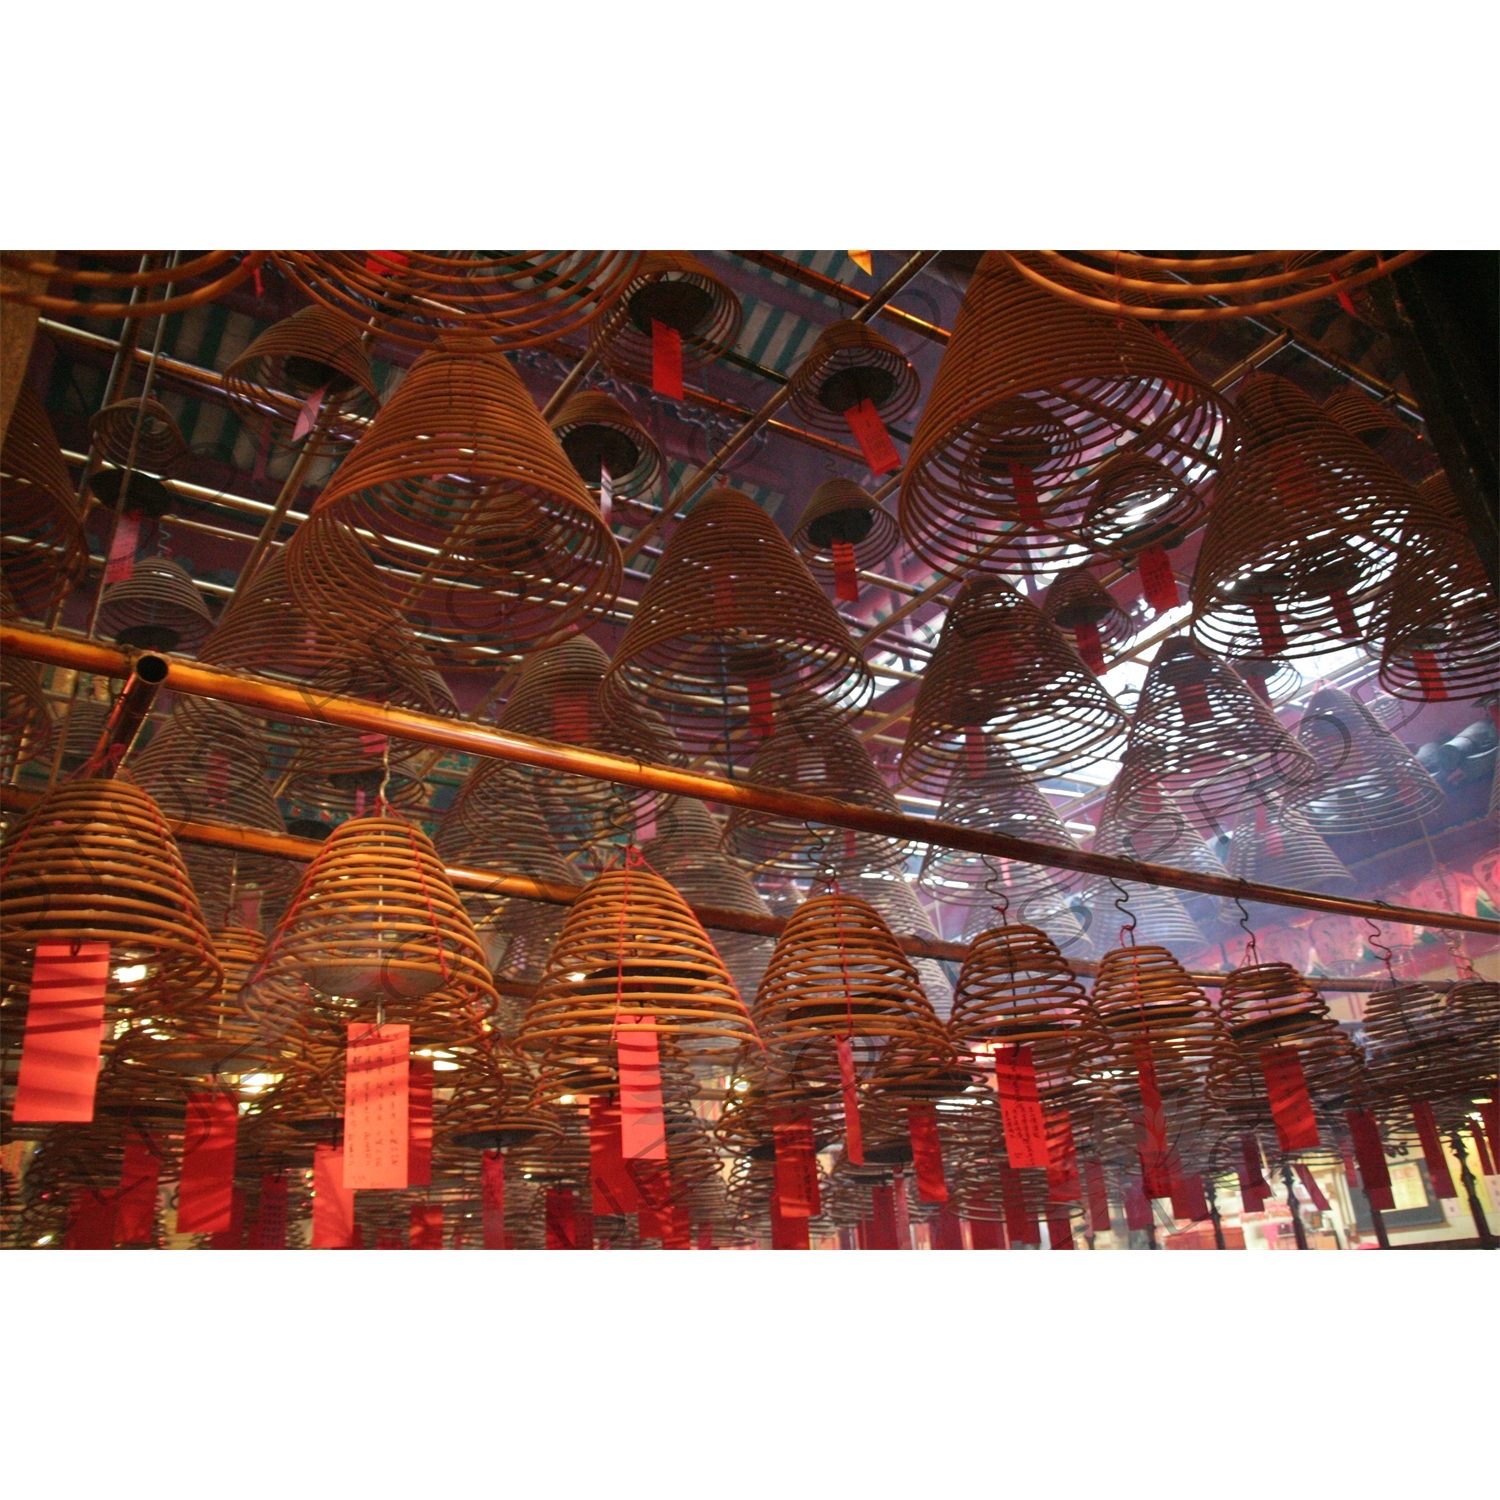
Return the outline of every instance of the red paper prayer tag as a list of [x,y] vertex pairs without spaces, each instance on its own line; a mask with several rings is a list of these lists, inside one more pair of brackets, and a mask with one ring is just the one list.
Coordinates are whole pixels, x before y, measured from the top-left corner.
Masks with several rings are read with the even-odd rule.
[[1142,1108],[1142,1115],[1137,1122],[1137,1140],[1144,1192],[1151,1198],[1171,1196],[1171,1177],[1166,1120],[1149,1043],[1137,1042],[1134,1046]]
[[1132,1177],[1126,1180],[1124,1188],[1124,1204],[1128,1229],[1134,1231],[1147,1231],[1152,1228],[1154,1221],[1150,1200],[1147,1195],[1141,1179]]
[[1446,701],[1449,696],[1439,663],[1433,652],[1417,650],[1411,653],[1412,662],[1424,697],[1427,701]]
[[1251,595],[1248,600],[1256,622],[1262,653],[1267,657],[1280,657],[1287,649],[1288,642],[1273,600],[1265,595]]
[[349,1022],[347,1043],[344,1133],[344,1185],[350,1189],[405,1188],[408,1184],[410,1025],[394,1023],[378,1026]]
[[1433,1190],[1439,1199],[1452,1199],[1457,1197],[1440,1138],[1432,1106],[1429,1101],[1414,1101],[1411,1106],[1412,1116],[1417,1129],[1424,1159]]
[[383,758],[386,753],[389,742],[388,737],[382,734],[365,732],[359,735],[359,742],[362,753],[373,758]]
[[1214,715],[1207,693],[1207,685],[1203,682],[1176,682],[1174,686],[1184,725],[1195,725],[1213,722]]
[[784,1213],[781,1206],[779,1190],[773,1188],[770,1197],[772,1240],[772,1250],[810,1250],[809,1220],[805,1217],[797,1217]]
[[919,1199],[923,1202],[946,1204],[949,1199],[935,1109],[931,1103],[913,1103],[908,1105],[908,1127]]
[[1008,466],[1020,521],[1028,527],[1039,528],[1045,525],[1039,503],[1033,471],[1028,465],[1012,462]]
[[836,540],[831,545],[835,584],[835,597],[841,601],[857,603],[859,599],[859,583],[856,568],[854,549],[852,543]]
[[1197,1174],[1175,1177],[1170,1184],[1170,1196],[1173,1216],[1197,1222],[1210,1218],[1210,1214],[1205,1194],[1203,1177]]
[[1247,1212],[1259,1212],[1271,1194],[1270,1186],[1264,1178],[1259,1144],[1254,1134],[1247,1134],[1240,1137],[1241,1162],[1237,1172],[1241,1196]]
[[1072,1232],[1071,1218],[1064,1214],[1054,1216],[1049,1214],[1047,1221],[1049,1246],[1053,1250],[1072,1250],[1076,1248]]
[[1087,1206],[1090,1229],[1095,1234],[1109,1231],[1112,1224],[1104,1166],[1098,1159],[1088,1159],[1083,1164],[1083,1173],[1087,1194]]
[[92,1122],[103,1034],[105,993],[109,974],[110,946],[103,942],[88,942],[77,945],[43,943],[36,946],[13,1117],[14,1122],[43,1123],[85,1123]]
[[133,576],[136,550],[138,546],[141,515],[140,511],[128,511],[118,517],[111,541],[109,554],[106,563],[104,578],[106,584],[127,580]]
[[970,725],[964,729],[964,750],[965,768],[970,775],[976,776],[983,773],[987,764],[988,752],[987,742],[982,727]]
[[292,437],[292,443],[299,442],[312,431],[318,420],[328,388],[324,386],[311,394],[299,410]]
[[256,1240],[251,1248],[266,1250],[285,1250],[287,1246],[288,1214],[288,1180],[283,1174],[262,1175]]
[[443,1246],[444,1211],[441,1204],[416,1204],[411,1208],[409,1248],[413,1250],[441,1250]]
[[855,1166],[865,1166],[857,1080],[851,1041],[848,1037],[835,1040],[839,1068],[845,1127],[845,1160]]
[[1047,1168],[1048,1160],[1045,1122],[1041,1106],[1031,1048],[1023,1046],[1014,1046],[995,1053],[995,1086],[1000,1106],[1007,1158],[1012,1168]]
[[500,1250],[508,1247],[505,1226],[505,1157],[499,1151],[485,1151],[481,1159],[481,1196],[483,1248],[487,1250]]
[[1082,622],[1073,629],[1078,652],[1085,665],[1097,676],[1102,676],[1106,669],[1098,627],[1094,622]]
[[131,1133],[126,1138],[120,1185],[116,1197],[115,1235],[117,1243],[124,1245],[155,1243],[155,1216],[161,1159],[139,1135]]
[[901,461],[873,401],[868,398],[844,411],[844,418],[859,446],[872,473],[876,477],[899,468]]
[[1346,1113],[1364,1192],[1372,1208],[1378,1211],[1393,1210],[1395,1205],[1388,1168],[1377,1122],[1372,1114],[1364,1110],[1351,1110]]
[[653,318],[652,323],[652,388],[659,393],[679,401],[684,400],[682,337],[678,330]]
[[1261,1061],[1268,1099],[1277,1131],[1280,1148],[1284,1152],[1314,1149],[1320,1145],[1319,1134],[1301,1060],[1296,1052],[1288,1049],[1273,1049],[1263,1054]]
[[70,1250],[108,1250],[114,1248],[115,1238],[116,1203],[114,1192],[99,1193],[91,1189],[79,1189],[70,1200],[62,1248]]
[[355,1246],[354,1190],[343,1187],[343,1149],[321,1143],[314,1148],[314,1186],[312,1229],[312,1247],[316,1249],[349,1249]]
[[593,1210],[596,1216],[619,1216],[638,1211],[638,1195],[634,1181],[626,1169],[622,1151],[621,1116],[618,1104],[601,1095],[592,1095],[589,1104],[590,1163]]
[[1179,602],[1177,583],[1168,552],[1162,547],[1153,547],[1140,554],[1137,560],[1138,571],[1145,600],[1155,612],[1162,613],[1177,607]]
[[1047,1172],[1049,1202],[1056,1203],[1077,1202],[1083,1196],[1071,1122],[1067,1113],[1058,1112],[1046,1116],[1048,1161]]
[[775,1180],[782,1216],[790,1218],[812,1218],[821,1212],[821,1205],[812,1127],[809,1117],[800,1117],[774,1121],[773,1126],[775,1157]]
[[433,1106],[434,1064],[430,1058],[412,1057],[410,1061],[408,1080],[408,1186],[428,1186],[431,1182],[433,1139]]
[[870,1248],[877,1250],[895,1250],[900,1248],[897,1233],[895,1190],[890,1186],[877,1185],[871,1189],[872,1213],[870,1224]]
[[210,1237],[210,1250],[239,1250],[245,1248],[247,1221],[247,1193],[237,1186],[232,1192],[230,1221],[227,1229],[214,1232]]
[[572,1250],[578,1248],[575,1198],[571,1189],[547,1189],[544,1206],[545,1220],[545,1247],[549,1250]]
[[665,1161],[667,1157],[659,1048],[654,1015],[622,1012],[616,1016],[616,1043],[620,1096],[622,1154],[626,1160]]
[[1308,1195],[1313,1207],[1320,1212],[1327,1212],[1330,1207],[1329,1201],[1309,1169],[1304,1163],[1294,1163],[1296,1173]]
[[1027,1202],[1023,1178],[1018,1169],[1001,1165],[998,1169],[1001,1188],[1001,1196],[1007,1234],[1012,1245],[1040,1245],[1040,1223]]
[[369,274],[384,277],[406,268],[409,263],[409,255],[405,252],[390,250],[366,252],[365,271]]
[[1347,291],[1341,289],[1336,292],[1336,299],[1344,312],[1352,318],[1358,318],[1358,313],[1353,302]]
[[187,1096],[183,1154],[178,1195],[176,1232],[210,1234],[231,1228],[238,1115],[236,1096],[225,1093],[197,1093]]
[[770,681],[763,677],[751,677],[746,682],[750,728],[755,733],[768,736],[774,732],[774,716]]
[[1340,588],[1332,591],[1329,596],[1334,615],[1343,639],[1349,642],[1358,642],[1362,636],[1352,604],[1346,590]]

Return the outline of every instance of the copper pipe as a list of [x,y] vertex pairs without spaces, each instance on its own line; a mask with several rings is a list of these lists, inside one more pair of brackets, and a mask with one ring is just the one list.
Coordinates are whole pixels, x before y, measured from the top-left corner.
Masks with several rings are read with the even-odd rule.
[[159,689],[168,676],[169,664],[165,658],[153,652],[147,652],[135,657],[130,675],[113,708],[91,760],[98,768],[93,774],[100,779],[112,779],[128,754],[143,724],[150,713]]
[[[236,673],[171,658],[168,682],[172,690],[234,703],[266,717],[310,719],[445,748],[760,811],[804,821],[1104,877],[1333,914],[1500,936],[1500,920],[1324,895],[1048,845],[999,833],[881,811],[832,799],[727,780],[578,747],[537,740],[500,729],[341,696],[246,673]],[[0,623],[0,650],[48,663],[116,677],[129,675],[130,655],[92,642]]]

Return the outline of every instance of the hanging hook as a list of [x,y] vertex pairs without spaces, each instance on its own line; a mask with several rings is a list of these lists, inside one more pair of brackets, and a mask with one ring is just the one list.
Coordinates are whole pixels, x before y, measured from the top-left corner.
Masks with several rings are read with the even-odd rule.
[[1011,901],[1008,885],[1002,874],[991,865],[987,858],[982,861],[989,874],[983,888],[987,896],[989,896],[1002,926],[1008,925],[1008,917]]
[[1247,939],[1245,953],[1242,962],[1247,965],[1260,963],[1255,934],[1249,923],[1247,909],[1237,894],[1233,899],[1239,914],[1239,924]]
[[1119,935],[1119,944],[1133,947],[1135,943],[1136,917],[1128,906],[1129,896],[1124,887],[1110,876],[1108,882],[1118,894],[1112,904],[1125,920],[1120,928]]
[[1373,918],[1366,917],[1365,920],[1369,931],[1367,941],[1370,948],[1377,953],[1386,967],[1392,988],[1396,987],[1397,982],[1394,974],[1393,963],[1393,952],[1381,939],[1381,929]]

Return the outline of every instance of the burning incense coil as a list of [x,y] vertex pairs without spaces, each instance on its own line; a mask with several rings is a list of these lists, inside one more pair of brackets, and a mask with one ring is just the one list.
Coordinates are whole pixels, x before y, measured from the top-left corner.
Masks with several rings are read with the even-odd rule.
[[1111,456],[1090,474],[1085,509],[1077,531],[1092,549],[1129,561],[1151,548],[1173,549],[1195,528],[1207,504],[1202,489],[1195,489],[1169,467],[1139,453],[1126,450]]
[[191,454],[185,439],[167,408],[154,398],[137,397],[115,402],[96,413],[90,421],[90,435],[101,458],[121,467],[129,465],[163,477],[175,474],[191,460]]
[[855,482],[837,476],[821,482],[813,492],[792,535],[792,543],[812,573],[826,583],[835,577],[834,545],[845,544],[851,548],[854,567],[868,570],[887,560],[900,537],[895,518]]
[[1221,991],[1219,1009],[1232,1039],[1241,1046],[1280,1045],[1291,1037],[1318,1032],[1329,1014],[1315,987],[1285,963],[1258,963],[1239,967],[1228,976]]
[[147,557],[137,560],[131,576],[106,586],[98,620],[101,633],[112,636],[117,644],[155,650],[193,654],[213,630],[214,620],[191,576],[177,563],[164,557]]
[[[142,319],[181,311],[216,300],[252,275],[265,259],[267,252],[209,251],[168,266],[166,252],[151,252],[153,267],[141,271],[141,252],[90,251],[87,260],[115,265],[115,269],[82,269],[38,259],[25,252],[5,252],[5,267],[26,277],[44,277],[54,286],[94,292],[87,300],[5,286],[0,291],[0,300],[31,306],[55,317],[114,318]],[[138,289],[144,294],[138,301],[130,302],[128,294]]]
[[1323,402],[1322,409],[1327,416],[1353,435],[1411,484],[1419,484],[1433,473],[1437,460],[1431,446],[1403,421],[1393,408],[1374,401],[1357,386],[1351,383],[1343,386]]
[[63,454],[39,396],[29,384],[20,384],[0,457],[0,499],[4,512],[4,540],[0,547],[0,573],[16,607],[27,616],[41,617],[67,597],[87,568],[87,548]]
[[1059,630],[1071,632],[1081,658],[1097,673],[1103,666],[1102,649],[1122,647],[1135,632],[1130,617],[1088,567],[1079,567],[1058,574],[1048,589],[1042,606],[1045,617]]
[[653,323],[661,323],[680,335],[682,367],[686,372],[711,363],[736,345],[743,319],[743,309],[735,292],[696,257],[682,251],[650,251],[641,255],[617,290],[594,317],[591,342],[602,350],[602,362],[612,371],[628,379],[649,384],[653,374]]
[[1231,877],[1328,894],[1352,894],[1355,883],[1352,874],[1298,809],[1283,804],[1270,808],[1257,808],[1242,819],[1231,841],[1227,868]]
[[646,508],[628,503],[646,496],[656,487],[665,469],[660,448],[645,427],[616,399],[598,390],[576,392],[552,419],[551,426],[579,477],[592,489],[599,489],[603,471],[609,474],[613,503],[628,523],[642,525],[648,513]]
[[825,327],[795,371],[788,388],[788,403],[808,427],[825,432],[847,432],[843,413],[863,402],[870,401],[881,421],[888,424],[908,415],[920,397],[920,380],[916,371],[899,349],[869,324],[844,318]]

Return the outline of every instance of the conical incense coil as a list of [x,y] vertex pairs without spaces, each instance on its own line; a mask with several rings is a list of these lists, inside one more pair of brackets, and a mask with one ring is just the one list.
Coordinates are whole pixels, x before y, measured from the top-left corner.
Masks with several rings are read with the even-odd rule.
[[516,349],[567,336],[616,299],[640,263],[640,251],[523,251],[499,256],[460,251],[355,251],[275,251],[277,267],[319,303],[365,324],[373,320],[382,337],[421,348],[457,330],[481,337],[494,349]]
[[1103,585],[1091,568],[1079,567],[1059,573],[1048,588],[1042,607],[1044,616],[1057,628],[1071,633],[1081,656],[1092,669],[1098,671],[1103,662],[1102,649],[1122,647],[1133,636],[1134,630],[1130,617]]
[[663,456],[654,438],[620,401],[602,391],[588,390],[575,393],[551,420],[551,426],[579,477],[592,489],[599,490],[603,473],[608,472],[613,502],[629,524],[642,524],[647,513],[643,507],[628,504],[649,494],[658,485],[664,470]]
[[1098,818],[1093,851],[1219,876],[1227,874],[1224,864],[1191,823],[1176,799],[1163,789],[1154,756],[1147,750],[1127,749],[1118,774],[1108,790]]
[[[302,446],[304,437],[316,453],[332,453],[344,447],[324,413],[369,418],[378,407],[379,397],[364,344],[367,321],[319,304],[302,308],[263,331],[224,371],[224,391],[241,422],[256,435],[266,434],[276,446]],[[270,395],[272,391],[289,394],[305,404],[300,412],[289,412]]]
[[1103,882],[1086,891],[1083,898],[1093,913],[1089,931],[1096,949],[1111,943],[1126,942],[1132,937],[1183,956],[1199,953],[1209,944],[1201,928],[1176,891],[1164,887],[1128,882]]
[[1226,979],[1220,994],[1219,1009],[1231,1038],[1239,1045],[1252,1048],[1281,1044],[1290,1037],[1316,1032],[1328,1017],[1327,1009],[1314,986],[1289,965],[1282,963],[1254,963],[1237,968]]
[[1207,505],[1202,488],[1194,489],[1168,466],[1127,449],[1112,456],[1090,473],[1084,514],[1077,528],[1079,536],[1094,550],[1128,561],[1153,548],[1171,550],[1193,530]]
[[[862,741],[816,701],[796,700],[779,717],[775,732],[758,746],[750,763],[746,779],[759,786],[790,789],[899,814],[899,806]],[[792,818],[736,807],[730,813],[724,834],[725,844],[735,855],[757,867],[792,873],[857,874],[866,870],[891,868],[904,862],[910,849],[904,842],[871,833],[818,827]]]
[[127,996],[130,1007],[180,1008],[218,989],[223,976],[178,849],[157,807],[144,792],[121,781],[83,780],[57,785],[23,820],[7,830],[0,859],[0,946],[7,968],[18,978],[39,943],[108,942],[112,970],[146,968]]
[[774,731],[776,718],[792,693],[817,695],[835,712],[852,715],[871,696],[874,680],[842,621],[781,532],[748,494],[720,487],[706,494],[673,534],[647,586],[602,687],[602,704],[609,715],[623,717],[633,702],[656,710],[689,753],[722,748],[728,735],[746,731],[756,740]]
[[439,1108],[434,1126],[438,1145],[451,1145],[463,1151],[506,1150],[548,1139],[560,1139],[563,1133],[555,1111],[544,1104],[539,1095],[539,1080],[534,1062],[509,1044],[493,1038],[479,1049],[460,1072],[450,1100]]
[[8,655],[0,660],[0,775],[8,776],[14,769],[41,756],[51,748],[55,735],[55,729],[41,680],[40,669],[35,662]]
[[482,648],[513,650],[565,631],[577,618],[614,599],[621,579],[621,558],[610,529],[511,365],[497,354],[439,349],[421,356],[330,481],[315,507],[372,536],[367,545],[391,573],[386,584],[392,605],[421,624],[430,649],[470,665],[493,663]]
[[298,603],[286,576],[286,549],[272,554],[239,595],[226,607],[216,627],[199,652],[199,661],[230,667],[243,667],[310,681],[337,656],[344,644],[320,628]]
[[[896,871],[892,872],[864,872],[839,880],[836,889],[866,902],[875,909],[897,937],[912,937],[937,941],[942,936],[910,883],[910,878]],[[938,1017],[945,1021],[952,1003],[952,985],[942,964],[931,957],[909,955],[925,994]],[[817,882],[809,893],[813,895],[822,894],[831,887]]]
[[1343,386],[1323,402],[1322,409],[1325,415],[1356,437],[1409,483],[1419,484],[1433,473],[1438,460],[1430,443],[1425,442],[1391,407],[1374,401],[1352,382]]
[[18,388],[0,459],[0,506],[4,513],[4,539],[0,546],[0,569],[15,606],[25,615],[40,618],[68,596],[87,568],[87,547],[66,465],[42,401],[30,385],[23,382]]
[[1137,1042],[1149,1041],[1158,1053],[1158,1072],[1170,1069],[1180,1085],[1187,1088],[1206,1068],[1215,1041],[1222,1028],[1204,993],[1189,977],[1178,961],[1165,948],[1144,945],[1115,948],[1102,959],[1091,993],[1095,1012],[1119,1050]]
[[1426,1097],[1424,1089],[1433,1094],[1459,1093],[1477,1098],[1500,1067],[1500,1031],[1497,1027],[1496,989],[1493,985],[1477,986],[1455,1006],[1444,1002],[1444,998],[1426,985],[1409,983],[1385,987],[1371,993],[1362,1025],[1372,1078],[1378,1085],[1394,1087],[1412,1098]]
[[1389,595],[1400,547],[1452,547],[1464,539],[1460,531],[1355,438],[1328,418],[1299,388],[1280,378],[1255,372],[1240,385],[1236,398],[1246,421],[1246,445],[1218,483],[1193,578],[1194,637],[1218,652],[1250,630],[1259,632],[1267,656],[1300,657],[1327,653],[1339,642],[1352,643],[1369,638]]
[[213,618],[189,574],[178,563],[164,557],[144,557],[136,562],[131,576],[106,586],[98,618],[99,632],[119,644],[147,649],[192,654],[201,646],[213,628]]
[[835,546],[848,546],[855,569],[870,569],[883,563],[893,551],[900,537],[895,518],[858,484],[839,475],[821,482],[810,496],[790,540],[815,577],[826,583],[836,580]]
[[677,890],[653,871],[628,861],[592,880],[569,911],[522,1028],[519,1043],[528,1050],[588,1061],[614,1076],[615,1036],[620,1016],[651,1014],[660,1040],[687,1048],[696,1061],[731,1055],[739,1045],[754,1038],[754,1025],[713,944]]
[[[28,278],[40,278],[51,284],[44,292],[8,280],[0,284],[0,300],[36,307],[56,317],[143,319],[178,312],[216,300],[251,276],[264,261],[267,251],[206,251],[172,263],[166,251],[148,251],[149,264],[143,268],[142,251],[89,251],[89,270],[47,260],[34,252],[4,251],[6,269]],[[64,288],[92,292],[88,300],[58,295]],[[140,300],[130,301],[130,293],[140,290]],[[95,269],[102,262],[114,269]]]
[[1164,791],[1175,796],[1209,826],[1253,803],[1296,798],[1315,782],[1319,771],[1314,759],[1291,738],[1271,711],[1221,660],[1185,637],[1176,637],[1162,644],[1146,678],[1131,723],[1127,754],[1135,752],[1138,774],[1150,774]]
[[[1466,536],[1418,534],[1405,543],[1395,571],[1384,621],[1380,682],[1394,696],[1410,700],[1475,699],[1500,690],[1500,611],[1482,559]],[[1419,495],[1447,519],[1457,524],[1457,510],[1446,475],[1440,471],[1423,483]]]
[[682,251],[650,251],[643,254],[625,282],[594,318],[591,342],[602,350],[603,363],[614,373],[647,384],[653,377],[653,323],[662,323],[680,336],[682,368],[689,371],[710,364],[736,345],[744,315],[738,296],[698,258]]
[[1368,707],[1338,688],[1322,687],[1310,698],[1296,731],[1298,742],[1315,757],[1320,777],[1304,800],[1309,823],[1322,834],[1344,835],[1395,827],[1433,816],[1444,805],[1443,791],[1412,753],[1376,717]]
[[1227,865],[1228,873],[1234,878],[1335,895],[1352,893],[1356,882],[1349,870],[1297,809],[1285,804],[1268,809],[1258,808],[1243,817],[1231,840]]
[[191,452],[175,421],[165,406],[151,397],[137,397],[115,402],[96,413],[89,422],[90,435],[101,458],[117,466],[144,469],[157,476],[171,476],[191,460]]
[[901,351],[870,324],[844,318],[824,327],[790,379],[787,401],[808,428],[842,434],[848,430],[843,414],[864,402],[870,401],[882,423],[890,424],[907,415],[918,402],[921,387],[917,372]]
[[1173,347],[1135,324],[1060,308],[995,251],[985,254],[972,279],[915,435],[904,473],[899,510],[901,531],[916,553],[934,567],[1008,571],[1028,554],[1059,552],[1069,546],[1048,533],[1081,521],[1084,495],[1064,489],[1082,467],[1121,447],[1187,474],[1234,448],[1232,409]]
[[[788,1106],[774,1098],[769,1088],[769,1066],[767,1056],[755,1048],[747,1048],[736,1060],[727,1077],[717,1119],[712,1124],[713,1135],[723,1150],[732,1156],[759,1162],[772,1162],[775,1156],[774,1126],[778,1116],[786,1117]],[[815,1150],[820,1151],[843,1136],[843,1123],[835,1101],[826,1097],[803,1100],[796,1110],[810,1122]]]
[[[1024,887],[999,884],[985,894],[995,897],[991,904],[978,903],[968,908],[961,936],[961,941],[970,942],[994,925],[997,914],[1003,910],[1007,921],[1018,921],[1041,929],[1061,950],[1078,958],[1088,958],[1097,950],[1093,934],[1093,914],[1080,897],[1067,897],[1060,887],[1041,872],[1013,864],[1012,871],[1028,871]],[[1105,942],[1114,940],[1108,934]]]
[[901,779],[941,795],[961,765],[983,759],[986,742],[1001,743],[1028,775],[1061,774],[1118,752],[1128,727],[1124,714],[1064,638],[1032,602],[1001,580],[975,576],[966,582],[945,620],[941,637],[919,687],[900,764]]

